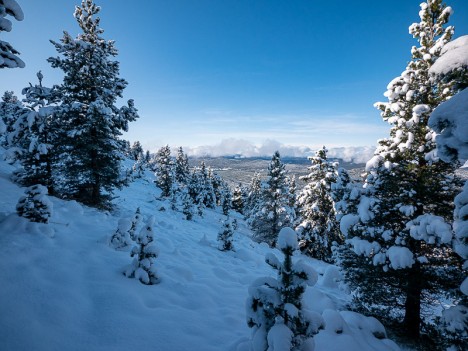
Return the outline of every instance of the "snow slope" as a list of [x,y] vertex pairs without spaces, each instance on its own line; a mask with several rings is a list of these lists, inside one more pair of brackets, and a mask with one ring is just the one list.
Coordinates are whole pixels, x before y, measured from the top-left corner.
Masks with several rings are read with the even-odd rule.
[[[67,350],[196,350],[248,350],[251,331],[247,326],[245,318],[245,305],[248,287],[257,277],[276,274],[264,261],[265,254],[271,251],[266,245],[258,245],[250,240],[251,233],[238,215],[239,228],[235,233],[234,245],[237,252],[220,252],[216,240],[223,216],[214,211],[207,211],[203,219],[196,216],[194,221],[185,221],[182,214],[171,210],[159,211],[162,206],[170,207],[157,199],[159,192],[150,179],[137,181],[119,193],[116,202],[117,213],[109,214],[85,207],[73,201],[65,201],[53,198],[54,213],[49,224],[30,223],[14,214],[16,203],[24,190],[8,180],[13,167],[0,162],[0,351],[36,350],[40,351]],[[349,297],[339,288],[337,269],[324,263],[305,258],[321,274],[317,285],[306,292],[305,307],[321,313],[326,323],[325,329],[315,336],[315,351],[348,350],[399,350],[391,340],[381,338],[386,334],[381,324],[374,319],[351,312],[339,312]],[[156,260],[161,283],[147,287],[135,279],[126,278],[122,273],[131,260],[128,251],[116,251],[107,246],[108,238],[116,229],[120,217],[133,215],[138,206],[146,220],[151,214],[156,217],[155,242],[161,253]],[[274,250],[277,256],[282,257],[278,250]]]

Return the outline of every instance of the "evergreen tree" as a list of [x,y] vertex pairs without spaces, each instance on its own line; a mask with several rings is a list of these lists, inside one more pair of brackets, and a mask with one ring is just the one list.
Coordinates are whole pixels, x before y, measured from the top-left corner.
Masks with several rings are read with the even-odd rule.
[[335,181],[331,185],[331,192],[330,194],[334,204],[334,209],[336,221],[339,223],[343,216],[349,213],[357,213],[357,205],[359,201],[360,193],[360,189],[358,185],[354,184],[349,175],[346,169],[340,167],[337,171],[337,175]]
[[296,177],[294,174],[292,177],[288,178],[289,196],[289,207],[290,207],[295,210],[297,198],[296,194],[297,188],[296,181]]
[[142,178],[142,177],[144,174],[146,162],[145,161],[143,153],[138,156],[138,158],[132,167],[132,171],[131,172],[133,177],[138,178]]
[[190,174],[189,166],[188,157],[184,152],[182,147],[179,147],[177,152],[175,168],[175,173],[176,181],[180,184],[186,184]]
[[110,236],[109,244],[111,247],[117,250],[126,248],[131,244],[130,231],[132,228],[132,220],[128,218],[121,218],[118,223],[117,229],[111,237]]
[[136,241],[137,236],[136,235],[137,228],[138,228],[143,219],[143,217],[141,214],[140,208],[138,207],[131,221],[131,226],[128,232],[131,239],[131,240]]
[[131,147],[130,148],[129,153],[129,157],[136,161],[139,159],[143,159],[144,155],[144,150],[139,141],[135,141]]
[[156,173],[156,184],[162,191],[161,197],[169,197],[171,194],[171,190],[173,186],[174,180],[174,167],[173,162],[171,156],[171,152],[170,148],[167,144],[159,150],[156,155],[157,168]]
[[255,173],[248,187],[247,194],[244,204],[244,215],[247,220],[251,222],[252,213],[254,208],[256,207],[258,203],[261,198],[262,188],[261,181],[259,173]]
[[222,191],[222,198],[221,202],[223,213],[226,217],[227,216],[229,215],[229,211],[232,207],[232,202],[233,204],[231,193],[231,191],[228,185],[227,184],[223,184]]
[[258,201],[252,212],[251,221],[251,225],[255,233],[255,239],[261,242],[266,242],[273,247],[276,242],[276,238],[281,228],[291,225],[294,220],[294,210],[289,207],[289,192],[285,166],[282,162],[278,151],[276,151],[271,160],[268,170],[268,179],[261,195],[261,201]]
[[150,217],[145,226],[141,230],[136,239],[137,246],[133,247],[130,256],[135,257],[131,265],[128,266],[124,273],[127,277],[139,279],[141,283],[148,285],[158,284],[160,280],[157,274],[154,262],[160,251],[153,245],[154,237],[153,227],[154,223],[154,217]]
[[48,223],[50,217],[51,217],[53,209],[53,205],[47,196],[47,188],[41,185],[34,185],[27,188],[25,192],[25,196],[21,197],[16,207],[18,215],[27,219],[32,222],[43,223]]
[[192,175],[191,184],[191,195],[194,196],[195,202],[197,204],[203,203],[203,207],[210,208],[214,209],[216,205],[216,198],[213,187],[211,179],[209,176],[209,172],[204,162],[202,161],[199,168],[196,169]]
[[302,261],[294,262],[292,258],[298,246],[296,233],[290,228],[285,227],[280,231],[278,238],[278,247],[284,255],[284,261],[280,262],[274,254],[270,253],[266,256],[266,262],[278,272],[276,279],[272,277],[265,277],[257,279],[249,288],[249,297],[247,301],[247,322],[249,327],[254,329],[252,340],[252,350],[257,351],[264,351],[274,349],[275,334],[283,328],[281,335],[289,335],[288,342],[288,348],[281,348],[281,350],[292,350],[313,349],[312,337],[323,327],[323,318],[318,314],[307,313],[302,312],[303,296],[307,286],[313,286],[317,281],[317,272]]
[[182,204],[183,208],[182,211],[185,216],[186,221],[187,220],[192,220],[193,218],[194,210],[193,201],[188,192],[187,188],[183,188],[181,197],[182,199]]
[[217,174],[210,168],[209,171],[209,178],[211,182],[215,199],[215,205],[218,206],[222,205],[223,197],[224,196],[226,187],[229,189],[229,187],[225,183],[221,177]]
[[324,147],[317,151],[315,156],[309,158],[312,164],[309,175],[300,178],[307,182],[307,184],[298,197],[299,216],[298,220],[299,224],[296,229],[299,234],[301,251],[315,258],[329,262],[332,262],[332,246],[334,242],[339,244],[343,241],[339,231],[338,224],[335,217],[334,202],[331,194],[332,190],[332,185],[336,180],[337,174],[336,170],[337,164],[327,159],[327,149]]
[[[449,84],[453,81],[449,77],[455,80],[457,85],[464,89],[449,100],[441,104],[431,115],[429,125],[439,134],[436,139],[438,154],[444,162],[465,163],[468,159],[468,145],[465,139],[466,135],[463,131],[467,124],[468,98],[468,66],[461,64],[459,60],[451,60],[455,65],[441,67],[441,74],[434,69],[439,77]],[[455,296],[452,300],[452,306],[443,311],[439,326],[441,331],[447,340],[445,347],[451,350],[465,350],[468,343],[468,279],[467,275],[468,265],[468,181],[465,180],[463,190],[454,198],[454,218],[453,227],[455,236],[451,246],[464,262],[462,275],[464,279],[460,287],[461,296]],[[448,59],[447,55],[457,55],[452,51],[447,49],[443,56],[444,62]],[[456,47],[455,41],[451,43]]]
[[1,99],[0,104],[0,146],[7,147],[13,147],[13,142],[11,139],[12,135],[10,134],[13,132],[15,123],[18,118],[25,113],[25,109],[23,105],[14,94],[13,91],[5,91]]
[[218,246],[219,250],[223,251],[227,251],[234,250],[233,243],[232,244],[234,231],[231,219],[228,216],[225,221],[223,221],[222,227],[218,234],[217,241],[218,239],[219,244]]
[[[10,32],[12,28],[12,24],[11,21],[5,18],[8,15],[13,16],[17,21],[21,21],[25,18],[23,12],[21,8],[15,0],[0,0],[0,32],[5,31]],[[24,62],[16,55],[20,54],[10,43],[0,40],[0,68],[24,68],[25,66]]]
[[[353,237],[349,241],[357,255],[355,268],[346,276],[359,276],[362,280],[353,282],[357,289],[357,294],[374,313],[398,317],[404,313],[403,326],[407,337],[417,339],[423,326],[422,309],[443,292],[449,292],[460,278],[459,267],[450,247],[452,239],[449,228],[442,223],[450,219],[453,208],[453,196],[458,191],[460,183],[454,173],[457,165],[440,162],[435,157],[435,134],[428,126],[428,117],[435,107],[454,92],[442,81],[429,78],[429,70],[453,35],[453,27],[444,27],[453,11],[439,0],[430,0],[421,4],[420,22],[410,26],[410,33],[419,41],[420,47],[412,47],[412,59],[403,73],[389,84],[385,95],[388,99],[388,103],[376,103],[385,121],[392,125],[389,138],[379,141],[379,146],[374,157],[367,165],[368,174],[355,223],[348,221],[345,230]],[[438,233],[430,232],[434,225],[439,227]]]
[[15,172],[15,180],[19,183],[25,186],[30,186],[36,184],[41,184],[47,187],[49,194],[54,194],[54,177],[53,170],[56,157],[55,151],[57,148],[57,131],[59,128],[54,118],[54,114],[57,108],[55,104],[58,98],[56,87],[50,88],[44,87],[42,84],[43,75],[39,71],[37,75],[40,84],[33,86],[31,83],[29,87],[22,89],[25,96],[24,103],[27,109],[16,121],[12,131],[9,135],[9,141],[13,144],[15,149],[20,151],[16,153],[16,160],[20,161],[22,166],[21,170]]
[[244,201],[243,196],[242,185],[239,183],[234,189],[232,199],[232,209],[237,212],[243,214],[244,206]]
[[119,76],[119,62],[112,60],[118,54],[113,41],[102,39],[103,30],[99,27],[100,19],[96,16],[101,9],[90,0],[82,0],[81,7],[77,6],[74,15],[82,31],[75,40],[66,31],[60,42],[52,42],[61,57],[52,57],[48,59],[53,68],[60,68],[64,74],[64,81],[60,87],[61,103],[58,115],[62,129],[60,144],[63,183],[61,190],[64,196],[75,199],[89,205],[102,208],[109,208],[114,189],[122,187],[126,182],[120,178],[120,164],[124,157],[126,142],[119,138],[123,131],[128,131],[128,123],[135,120],[138,116],[132,99],[128,101],[128,105],[118,108],[114,105],[128,83]]

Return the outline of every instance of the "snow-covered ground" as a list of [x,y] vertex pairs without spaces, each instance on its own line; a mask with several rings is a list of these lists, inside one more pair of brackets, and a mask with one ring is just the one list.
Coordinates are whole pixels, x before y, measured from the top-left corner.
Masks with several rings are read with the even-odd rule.
[[[185,221],[182,213],[171,211],[168,205],[157,199],[159,192],[150,179],[138,180],[117,194],[115,214],[109,214],[85,207],[73,201],[64,201],[52,197],[54,212],[49,224],[30,223],[16,215],[15,206],[24,190],[8,180],[13,167],[0,160],[0,351],[105,350],[201,350],[249,350],[249,339],[251,332],[246,323],[246,302],[249,285],[258,277],[276,274],[263,258],[272,249],[250,241],[251,233],[241,217],[237,216],[239,227],[235,234],[235,252],[218,251],[216,238],[224,217],[216,211],[206,211],[204,218],[195,216],[194,221]],[[351,312],[341,311],[349,297],[340,287],[339,274],[336,268],[319,261],[303,257],[320,273],[318,284],[305,292],[305,308],[321,313],[326,325],[314,338],[316,351],[338,351],[399,350],[391,340],[381,338],[385,335],[382,325],[374,319]],[[131,262],[129,251],[116,251],[108,246],[108,238],[116,229],[119,218],[133,215],[139,206],[145,219],[155,215],[155,244],[161,250],[156,262],[161,282],[156,285],[147,286],[123,275],[124,268]],[[279,250],[273,250],[277,256],[281,257]],[[162,205],[169,209],[160,212]]]

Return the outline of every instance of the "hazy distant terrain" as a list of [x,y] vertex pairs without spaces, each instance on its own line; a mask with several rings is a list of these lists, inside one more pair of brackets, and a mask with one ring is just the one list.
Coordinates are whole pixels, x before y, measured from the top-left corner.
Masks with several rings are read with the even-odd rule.
[[[262,176],[266,176],[268,166],[270,162],[270,158],[247,158],[225,157],[208,157],[204,158],[190,158],[190,166],[193,167],[197,166],[203,161],[232,186],[238,183],[249,184],[254,174],[259,172]],[[288,158],[286,157],[282,159],[290,173],[296,175],[297,180],[301,176],[309,174],[308,168],[312,163],[306,158]],[[337,160],[340,166],[350,171],[352,177],[358,177],[364,170],[364,164],[356,164]],[[298,186],[302,187],[304,183],[298,180]]]

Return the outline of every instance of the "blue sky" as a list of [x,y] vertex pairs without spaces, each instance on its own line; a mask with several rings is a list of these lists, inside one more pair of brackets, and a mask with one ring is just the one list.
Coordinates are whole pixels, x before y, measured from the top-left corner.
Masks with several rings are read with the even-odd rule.
[[[121,76],[129,82],[124,98],[134,98],[141,118],[131,125],[127,138],[142,141],[145,147],[153,149],[165,144],[193,147],[210,144],[221,150],[227,138],[239,150],[244,145],[269,143],[273,140],[283,144],[316,148],[324,144],[330,147],[375,145],[377,139],[387,136],[389,129],[373,106],[374,102],[385,99],[383,95],[388,82],[403,71],[410,56],[410,47],[418,44],[408,33],[408,25],[418,21],[419,0],[367,1],[351,1],[201,0],[170,1],[148,0],[97,0],[102,9],[100,16],[105,38],[115,40],[121,64]],[[0,92],[10,89],[20,92],[22,87],[35,80],[35,73],[42,69],[46,84],[60,83],[61,72],[51,69],[46,59],[57,54],[48,39],[59,40],[64,29],[75,35],[80,31],[72,15],[78,0],[18,0],[25,14],[25,21],[13,23],[13,31],[2,35],[2,39],[11,42],[20,51],[27,68],[0,71]],[[468,34],[468,0],[446,1],[455,11],[450,23],[456,27],[455,37]]]

